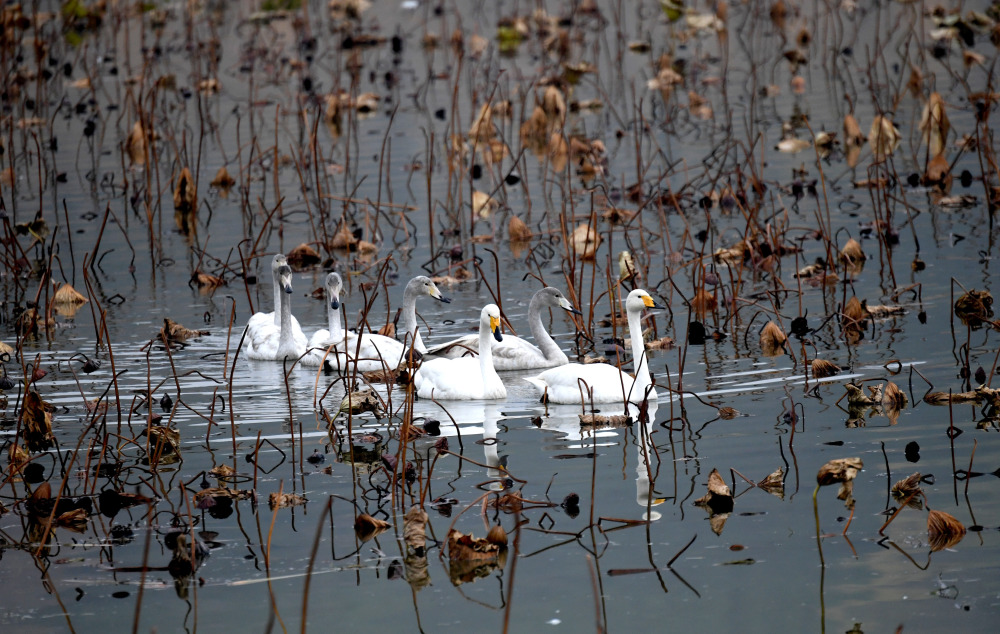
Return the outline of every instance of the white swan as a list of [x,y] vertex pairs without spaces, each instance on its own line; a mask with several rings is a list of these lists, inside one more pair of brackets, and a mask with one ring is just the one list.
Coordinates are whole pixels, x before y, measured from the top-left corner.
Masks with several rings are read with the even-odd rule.
[[466,357],[455,359],[440,358],[427,361],[422,364],[414,377],[414,385],[419,397],[449,400],[486,399],[506,399],[506,389],[493,366],[490,338],[491,332],[496,341],[501,341],[502,337],[499,330],[500,318],[499,308],[492,303],[482,309],[480,317],[479,342],[479,358]]
[[[280,316],[279,305],[283,290],[279,282],[278,269],[282,266],[288,266],[287,260],[284,254],[278,253],[273,257],[271,267],[273,282],[273,301],[274,310],[266,313],[260,312],[254,314],[248,323],[248,328],[258,328],[262,327],[264,323],[271,322],[276,327],[280,326]],[[306,338],[297,319],[292,314],[291,319],[291,328],[296,338]]]
[[313,366],[320,366],[324,360],[336,369],[346,368],[347,357],[344,353],[346,334],[341,323],[340,309],[341,305],[339,297],[343,284],[341,276],[337,272],[332,272],[327,275],[324,283],[326,295],[326,309],[328,328],[320,329],[308,340],[308,351],[301,361],[302,365]]
[[[563,295],[559,290],[553,287],[547,287],[539,290],[534,294],[529,305],[528,320],[531,333],[537,345],[519,337],[511,335],[504,336],[502,342],[491,342],[494,368],[499,371],[548,368],[568,364],[568,358],[546,330],[542,321],[541,312],[544,308],[557,307],[575,314],[581,314]],[[428,349],[428,354],[448,358],[456,358],[476,354],[478,349],[478,335],[470,334],[437,346],[433,346]]]
[[[332,344],[336,345],[325,358],[332,367],[338,370],[349,370],[355,359],[358,371],[365,372],[397,368],[403,360],[409,343],[420,352],[422,346],[417,325],[415,305],[418,297],[427,295],[446,303],[452,300],[443,296],[433,281],[423,275],[411,279],[405,289],[401,314],[402,334],[410,333],[405,343],[386,336],[374,333],[360,334],[341,330],[335,341],[329,339],[323,340],[318,337],[325,331],[319,331],[310,342],[310,348],[322,348],[310,351],[302,361],[306,365],[321,365],[326,349]],[[338,274],[330,273],[327,281],[336,284],[335,291],[338,297],[342,287],[342,280]],[[335,317],[329,312],[334,309],[328,307],[328,319],[331,330],[335,325],[340,330],[340,316],[338,311]],[[336,276],[335,283],[331,277]]]
[[[633,354],[637,367],[635,380],[612,364],[603,363],[587,364],[573,363],[549,369],[534,377],[524,377],[551,403],[623,403],[627,400],[636,404],[643,400],[651,383],[640,326],[640,314],[646,308],[660,308],[645,290],[635,289],[629,293],[625,303]],[[655,392],[650,390],[650,400],[656,398]]]
[[257,313],[249,320],[246,331],[247,355],[250,359],[269,360],[297,359],[305,352],[307,343],[304,335],[300,330],[296,331],[292,326],[291,299],[292,287],[291,283],[292,273],[291,268],[287,264],[277,267],[274,272],[275,279],[283,291],[278,297],[279,325],[275,326],[272,319],[268,318],[267,314]]

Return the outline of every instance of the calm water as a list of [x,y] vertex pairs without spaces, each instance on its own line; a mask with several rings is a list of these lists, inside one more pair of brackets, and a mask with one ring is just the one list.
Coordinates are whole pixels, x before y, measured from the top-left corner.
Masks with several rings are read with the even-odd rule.
[[[80,500],[110,489],[146,497],[152,504],[93,514],[79,532],[58,527],[42,553],[23,498],[38,485],[10,481],[7,448],[15,437],[22,384],[5,392],[0,529],[0,624],[22,631],[179,630],[312,630],[495,631],[581,630],[808,631],[992,631],[1000,608],[997,420],[975,405],[933,406],[921,401],[926,391],[964,391],[963,366],[991,375],[997,339],[990,327],[970,331],[951,315],[961,289],[990,289],[995,233],[986,201],[995,107],[986,106],[979,125],[984,151],[958,152],[956,138],[978,134],[974,93],[986,91],[997,47],[970,25],[971,45],[933,41],[937,24],[916,5],[807,3],[780,22],[754,6],[729,5],[726,35],[667,20],[657,2],[596,2],[600,16],[553,3],[377,3],[353,21],[334,17],[322,1],[265,20],[254,3],[165,4],[157,14],[110,8],[100,27],[63,29],[61,17],[37,27],[49,50],[36,65],[30,29],[4,45],[2,192],[5,213],[2,342],[23,347],[6,372],[19,380],[35,358],[49,373],[34,386],[51,405],[57,448],[35,458],[53,489]],[[351,424],[379,437],[353,467],[327,427],[321,408],[337,410],[344,384],[312,370],[232,357],[252,310],[270,310],[269,255],[309,242],[325,261],[295,273],[294,311],[308,334],[325,324],[323,304],[309,297],[332,268],[349,280],[343,303],[349,326],[377,287],[369,322],[379,327],[395,314],[406,280],[417,274],[473,273],[471,281],[440,285],[452,304],[419,301],[425,341],[443,341],[474,328],[480,308],[497,294],[512,325],[526,335],[527,302],[541,279],[576,298],[592,348],[563,314],[546,321],[565,351],[605,353],[610,345],[608,280],[617,278],[619,252],[630,249],[645,287],[670,309],[650,313],[651,338],[670,336],[681,345],[648,353],[658,384],[684,388],[683,400],[661,399],[648,425],[581,431],[576,407],[543,407],[520,373],[503,375],[509,395],[503,402],[415,403],[415,421],[439,420],[454,456],[433,457],[434,436],[411,444],[423,476],[413,488],[397,489],[362,457],[396,452],[403,391],[392,390],[395,418],[356,417]],[[569,112],[566,132],[605,144],[605,164],[591,177],[529,148],[518,133],[548,81],[565,75],[561,61],[594,65],[568,92],[568,102],[600,101],[603,107]],[[890,113],[903,137],[890,162],[877,166],[867,143],[853,168],[841,147],[819,162],[813,147],[794,154],[776,151],[786,121],[803,140],[822,129],[839,133],[851,105],[865,135],[878,111]],[[945,155],[955,176],[949,195],[975,197],[967,207],[945,206],[931,189],[906,182],[927,160],[919,128],[923,100],[933,89],[941,93],[951,125]],[[892,484],[915,471],[933,475],[923,487],[930,508],[950,513],[971,530],[960,543],[930,555],[925,510],[905,509],[881,536]],[[26,301],[52,299],[38,273],[51,263],[52,279],[70,283],[92,300],[72,315],[56,314],[51,332],[20,339],[14,321]],[[444,542],[451,527],[481,536],[498,521],[512,540],[503,564],[453,576]],[[487,100],[512,102],[512,118],[495,120],[509,153],[495,161],[453,151]],[[181,460],[151,470],[134,442],[149,416],[141,395],[151,389],[154,408],[180,432]],[[827,253],[820,221],[838,249],[853,235],[869,257],[864,267],[825,286],[794,277],[795,271]],[[724,523],[697,505],[713,468],[732,486],[731,468],[756,481],[781,467],[783,497],[735,481],[735,508]],[[854,520],[831,486],[819,491],[822,567],[811,500],[817,471],[827,460],[856,456],[865,462],[854,484]],[[898,383],[910,400],[895,421],[875,411],[848,412],[844,384],[851,379]],[[229,511],[191,506],[206,471],[224,463],[238,469],[237,487],[256,491]],[[719,273],[718,310],[704,320],[727,337],[688,345],[688,305],[706,270]],[[802,252],[754,262],[713,263],[711,253],[768,231]],[[192,522],[211,553],[193,576],[174,580],[167,568],[176,531]],[[182,235],[172,217],[173,181],[185,164],[195,173],[198,204],[195,231]],[[904,311],[870,321],[860,341],[848,341],[836,313],[853,296]],[[341,90],[378,96],[373,112],[356,115],[345,106],[339,137],[323,122],[326,95]],[[483,508],[480,497],[498,486],[497,472],[481,465],[503,458],[514,488],[529,502],[520,513]],[[422,482],[429,517],[427,559],[406,554],[402,513],[420,500]],[[814,330],[777,357],[764,355],[757,334],[769,317],[788,331],[798,315]],[[590,264],[571,256],[562,236],[594,214],[604,241]],[[131,167],[124,141],[142,112],[156,133],[146,168]],[[156,337],[165,317],[209,333],[167,353]],[[344,221],[379,249],[371,256],[323,247]],[[648,88],[662,54],[671,54],[683,82],[669,96]],[[523,16],[529,34],[511,51],[499,51],[498,21]],[[839,376],[807,383],[803,358],[822,357],[845,368]],[[358,511],[386,520],[392,528],[365,542],[352,529]],[[511,248],[506,231],[511,214],[526,221],[536,236],[525,249]],[[745,190],[752,220],[737,206],[701,206],[702,198]],[[38,215],[48,224],[44,247],[12,231]],[[305,496],[307,504],[270,511],[267,496],[280,490]],[[498,208],[481,218],[471,207],[473,189],[494,195]],[[238,181],[227,197],[208,185],[221,165]],[[887,214],[897,240],[887,247],[869,228]],[[104,395],[110,410],[95,426],[83,403]],[[104,442],[117,477],[91,474]],[[217,290],[188,284],[195,270],[224,278]],[[637,216],[617,225],[600,218],[610,205]],[[535,9],[565,18],[542,33]],[[908,92],[912,66],[922,72],[921,99]],[[99,370],[84,375],[77,352],[102,361]],[[580,495],[579,512],[558,506],[571,492]],[[883,188],[854,187],[856,180],[889,178]],[[711,114],[691,107],[690,92],[707,100]],[[456,29],[464,37],[464,56],[449,43]],[[795,76],[784,52],[804,55]],[[951,9],[986,11],[988,3],[964,3]],[[317,450],[326,456],[319,466],[302,460]],[[965,66],[962,50],[985,57]]]

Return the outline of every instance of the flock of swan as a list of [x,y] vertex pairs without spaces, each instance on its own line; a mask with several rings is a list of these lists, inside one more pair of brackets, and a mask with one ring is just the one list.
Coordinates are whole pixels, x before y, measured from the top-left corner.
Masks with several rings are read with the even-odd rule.
[[339,273],[329,273],[325,280],[327,326],[308,339],[291,311],[292,271],[283,254],[276,254],[271,264],[275,311],[254,313],[247,324],[245,335],[247,357],[258,360],[298,360],[306,366],[328,365],[341,372],[354,367],[363,372],[399,367],[407,355],[406,341],[424,357],[412,380],[418,397],[447,400],[504,399],[508,394],[498,371],[540,369],[541,374],[525,378],[548,402],[577,404],[581,402],[612,403],[655,401],[641,331],[640,316],[645,309],[660,308],[644,289],[631,290],[625,304],[632,348],[635,352],[635,378],[610,363],[573,364],[546,330],[540,313],[547,308],[560,308],[572,314],[580,314],[557,288],[547,287],[536,292],[529,305],[528,322],[535,343],[500,332],[500,310],[494,303],[481,308],[479,332],[428,348],[421,339],[416,316],[416,300],[426,295],[442,302],[450,302],[427,276],[414,277],[405,288],[400,319],[402,341],[378,334],[352,332],[342,327],[340,294],[344,285]]

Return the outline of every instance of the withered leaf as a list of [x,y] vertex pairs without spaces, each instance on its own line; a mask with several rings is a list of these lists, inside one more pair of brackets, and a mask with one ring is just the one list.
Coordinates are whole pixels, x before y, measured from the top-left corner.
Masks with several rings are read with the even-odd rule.
[[22,412],[25,438],[26,438],[29,451],[35,451],[46,448],[55,440],[52,434],[52,413],[56,407],[43,400],[35,390],[29,390],[25,396]]
[[921,474],[917,472],[905,478],[896,482],[891,489],[891,494],[893,498],[900,502],[906,502],[908,506],[919,510],[923,508],[923,492],[920,486]]
[[779,467],[761,481],[757,483],[757,487],[764,490],[769,493],[783,499],[784,497],[784,484],[783,480],[784,474],[783,469]]
[[67,283],[63,283],[59,287],[54,295],[53,300],[55,303],[62,304],[81,304],[89,301],[87,298],[75,290],[73,286]]
[[932,552],[937,552],[944,549],[953,547],[961,541],[966,533],[966,529],[962,523],[953,516],[945,512],[933,510],[929,510],[927,521],[929,538]]
[[414,505],[408,510],[404,516],[404,540],[409,547],[418,555],[425,552],[426,540],[426,525],[428,521],[428,515],[422,507]]
[[125,150],[132,164],[138,166],[145,165],[146,159],[147,143],[145,131],[140,121],[136,121],[133,126],[125,142]]
[[211,187],[227,192],[236,184],[236,182],[229,173],[225,166],[221,166],[213,179],[210,183]]
[[210,289],[217,288],[226,284],[225,280],[223,278],[199,271],[195,271],[192,276],[192,280],[198,287]]
[[740,412],[732,407],[725,406],[718,409],[718,414],[721,419],[726,420],[730,420],[740,415]]
[[831,460],[823,465],[818,472],[817,477],[817,481],[820,486],[825,486],[836,483],[843,483],[852,481],[863,467],[863,462],[861,458],[857,457]]
[[269,508],[272,510],[305,504],[307,501],[305,497],[294,493],[270,492],[268,499]]
[[760,343],[762,351],[765,356],[776,356],[785,352],[784,346],[787,338],[779,326],[770,320],[764,327],[760,334]]
[[524,221],[514,215],[511,215],[508,226],[508,231],[509,239],[514,242],[523,242],[531,239],[532,233],[530,229]]
[[362,514],[357,516],[354,525],[355,533],[360,541],[367,541],[375,537],[391,527],[391,524],[383,520],[374,517],[368,514]]
[[192,213],[196,208],[196,202],[197,198],[194,180],[192,175],[188,167],[184,167],[177,178],[174,189],[173,196],[174,207],[176,211],[184,213]]
[[728,486],[722,478],[717,469],[713,469],[708,478],[708,493],[694,502],[695,505],[707,507],[713,515],[732,512],[734,505],[733,496]]
[[163,327],[160,332],[162,338],[169,343],[183,343],[192,338],[209,334],[208,330],[193,330],[185,327],[169,318],[165,318]]
[[814,378],[824,378],[833,376],[840,372],[841,368],[835,364],[829,361],[821,359],[813,359],[811,363],[811,370]]
[[319,253],[308,244],[302,243],[291,250],[287,255],[287,260],[290,266],[295,270],[302,270],[318,264],[321,260]]
[[448,559],[459,561],[468,561],[491,560],[496,559],[499,555],[502,547],[489,541],[485,538],[476,538],[471,534],[465,534],[453,529],[448,536]]
[[579,414],[580,423],[582,427],[591,428],[602,427],[615,428],[628,426],[632,424],[632,420],[631,416],[621,415],[583,414]]
[[574,230],[571,236],[571,243],[574,251],[581,259],[588,260],[594,260],[597,250],[602,241],[601,237],[597,232],[595,228],[585,223],[581,223]]

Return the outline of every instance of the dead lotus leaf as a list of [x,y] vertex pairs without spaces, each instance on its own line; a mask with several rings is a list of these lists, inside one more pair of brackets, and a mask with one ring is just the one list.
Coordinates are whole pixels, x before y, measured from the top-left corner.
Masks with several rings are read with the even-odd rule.
[[856,296],[852,296],[846,303],[842,312],[842,324],[845,330],[856,329],[863,329],[868,313],[860,301]]
[[363,513],[354,519],[354,533],[361,541],[365,542],[393,527],[390,523],[372,516],[366,513]]
[[901,141],[901,136],[897,127],[885,115],[877,115],[873,120],[868,140],[875,158],[877,161],[881,161],[892,154]]
[[209,475],[210,475],[219,479],[225,479],[232,478],[236,473],[233,468],[226,464],[220,464],[209,471]]
[[499,202],[485,192],[479,190],[475,190],[472,195],[472,207],[474,214],[480,218],[485,219],[489,218],[492,214],[499,206]]
[[571,243],[574,251],[581,259],[588,260],[594,260],[597,250],[602,240],[601,236],[597,232],[595,228],[586,223],[582,223],[573,230],[571,237]]
[[725,406],[718,409],[718,414],[721,419],[726,420],[731,420],[740,415],[740,412],[732,407]]
[[153,425],[139,433],[140,437],[144,435],[148,435],[150,442],[150,452],[155,455],[165,456],[173,454],[179,454],[180,448],[180,431],[164,426]]
[[63,283],[59,287],[53,297],[53,301],[58,304],[82,304],[88,302],[87,298],[75,290],[73,286],[67,283]]
[[486,540],[491,543],[501,547],[506,547],[508,543],[508,537],[506,531],[500,524],[495,524],[490,530],[487,535]]
[[870,305],[866,302],[862,302],[862,308],[868,314],[866,315],[876,319],[882,319],[894,315],[905,313],[905,308],[901,306],[881,305]]
[[840,255],[841,260],[851,263],[856,263],[864,261],[866,257],[859,242],[855,238],[850,238],[841,250]]
[[189,329],[174,321],[165,317],[163,327],[160,332],[161,337],[169,343],[183,343],[192,338],[201,336],[208,335],[210,331],[204,330],[195,330]]
[[783,469],[779,467],[761,481],[757,483],[757,487],[764,490],[769,493],[783,499],[784,497],[784,474]]
[[845,147],[852,148],[860,148],[866,140],[864,136],[861,132],[860,126],[853,114],[849,113],[845,115],[843,124],[844,132],[844,141]]
[[734,504],[732,494],[728,486],[722,478],[717,469],[713,469],[708,478],[708,493],[694,502],[695,505],[707,507],[713,515],[718,514],[727,514],[733,510]]
[[875,401],[869,396],[865,394],[861,387],[853,383],[848,383],[844,385],[847,392],[848,404],[855,407],[862,406],[867,406],[874,405]]
[[723,531],[726,522],[731,514],[727,512],[728,513],[718,513],[711,515],[709,519],[710,527],[714,534],[721,535]]
[[180,212],[187,213],[193,212],[196,206],[196,192],[193,177],[188,167],[184,167],[181,171],[178,177],[174,188],[173,199],[175,210]]
[[295,270],[299,271],[319,264],[321,260],[319,253],[308,244],[302,243],[291,250],[287,255],[288,264]]
[[661,350],[672,349],[675,345],[674,341],[671,337],[665,336],[658,339],[651,340],[646,343],[646,348],[649,350]]
[[191,281],[200,288],[207,289],[214,289],[226,285],[225,280],[221,277],[202,272],[199,270],[193,273]]
[[362,256],[370,256],[376,254],[378,251],[378,246],[373,243],[369,242],[365,240],[359,240],[357,244],[357,252]]
[[346,224],[342,224],[331,240],[330,247],[334,249],[353,249],[356,245],[359,239],[353,232],[349,230]]
[[953,393],[943,392],[933,392],[926,394],[923,398],[924,402],[933,405],[946,405],[950,403],[960,403],[971,402],[978,403],[981,399],[981,395],[974,391],[969,392],[957,392]]
[[428,514],[422,507],[414,505],[404,514],[404,541],[414,553],[421,554],[425,552],[426,542],[426,525],[428,521]]
[[844,483],[852,481],[863,467],[863,462],[861,458],[857,457],[831,460],[823,465],[818,472],[817,479],[819,486],[825,486],[836,483]]
[[61,514],[55,518],[55,524],[68,529],[78,532],[82,532],[86,529],[89,518],[88,512],[83,508],[77,508]]
[[882,403],[887,406],[899,409],[905,407],[908,402],[906,394],[894,383],[890,381],[886,384],[883,396]]
[[919,125],[922,135],[923,142],[928,144],[930,155],[935,158],[943,153],[950,127],[950,123],[946,113],[944,101],[938,92],[932,92],[923,108]]
[[762,351],[765,356],[777,356],[785,351],[784,346],[787,338],[779,326],[772,321],[769,321],[762,330],[760,336],[760,343]]
[[618,261],[619,271],[619,280],[626,280],[636,278],[637,272],[633,257],[629,251],[622,251],[619,255]]
[[706,319],[706,314],[714,312],[717,308],[718,302],[714,293],[709,293],[705,288],[699,288],[695,293],[691,301],[691,307],[701,320]]
[[841,368],[835,364],[829,361],[821,359],[813,359],[811,363],[811,369],[813,378],[824,378],[836,375],[840,372]]
[[221,166],[213,179],[210,183],[211,187],[215,188],[227,193],[236,183],[225,166]]
[[146,161],[147,139],[145,131],[140,121],[136,121],[131,130],[125,142],[125,150],[132,164],[138,166],[144,166]]
[[355,415],[367,412],[371,412],[375,413],[377,417],[381,418],[384,412],[378,395],[371,388],[366,388],[348,394],[343,398],[340,407],[339,412],[344,413],[346,412]]
[[0,341],[0,357],[2,357],[1,361],[5,362],[13,358],[15,354],[15,349],[8,344],[4,342]]
[[56,407],[43,400],[35,390],[29,390],[25,396],[22,412],[24,429],[29,442],[29,449],[35,444],[47,446],[53,440],[52,431],[52,413]]
[[929,539],[932,553],[957,545],[965,537],[966,529],[962,523],[953,516],[943,511],[929,510],[927,522]]
[[618,428],[628,426],[632,424],[631,417],[624,415],[581,414],[579,416],[581,427],[590,428]]
[[907,477],[898,481],[891,487],[891,494],[894,499],[901,503],[905,502],[910,507],[919,510],[923,508],[923,492],[920,486],[921,474],[917,472]]
[[268,499],[269,508],[272,510],[305,504],[307,501],[305,497],[294,493],[270,492]]
[[969,325],[975,328],[987,321],[993,316],[992,306],[993,300],[992,295],[987,291],[981,291],[973,289],[963,294],[956,300],[954,309],[955,315],[961,319],[964,324]]
[[471,534],[465,534],[453,529],[448,536],[448,558],[453,561],[475,561],[494,560],[498,558],[502,547],[489,541],[485,538],[476,538]]
[[937,185],[943,190],[947,191],[951,187],[952,177],[950,169],[950,164],[943,154],[937,154],[929,161],[924,174],[924,183],[928,185]]
[[[242,490],[225,487],[210,487],[198,491],[194,497],[195,504],[200,506],[208,498],[215,500],[243,500],[253,498],[253,490]],[[137,502],[132,504],[149,501],[143,498]]]
[[525,222],[516,216],[512,215],[510,218],[508,226],[508,233],[510,241],[515,242],[521,242],[530,240],[532,236],[532,232]]

